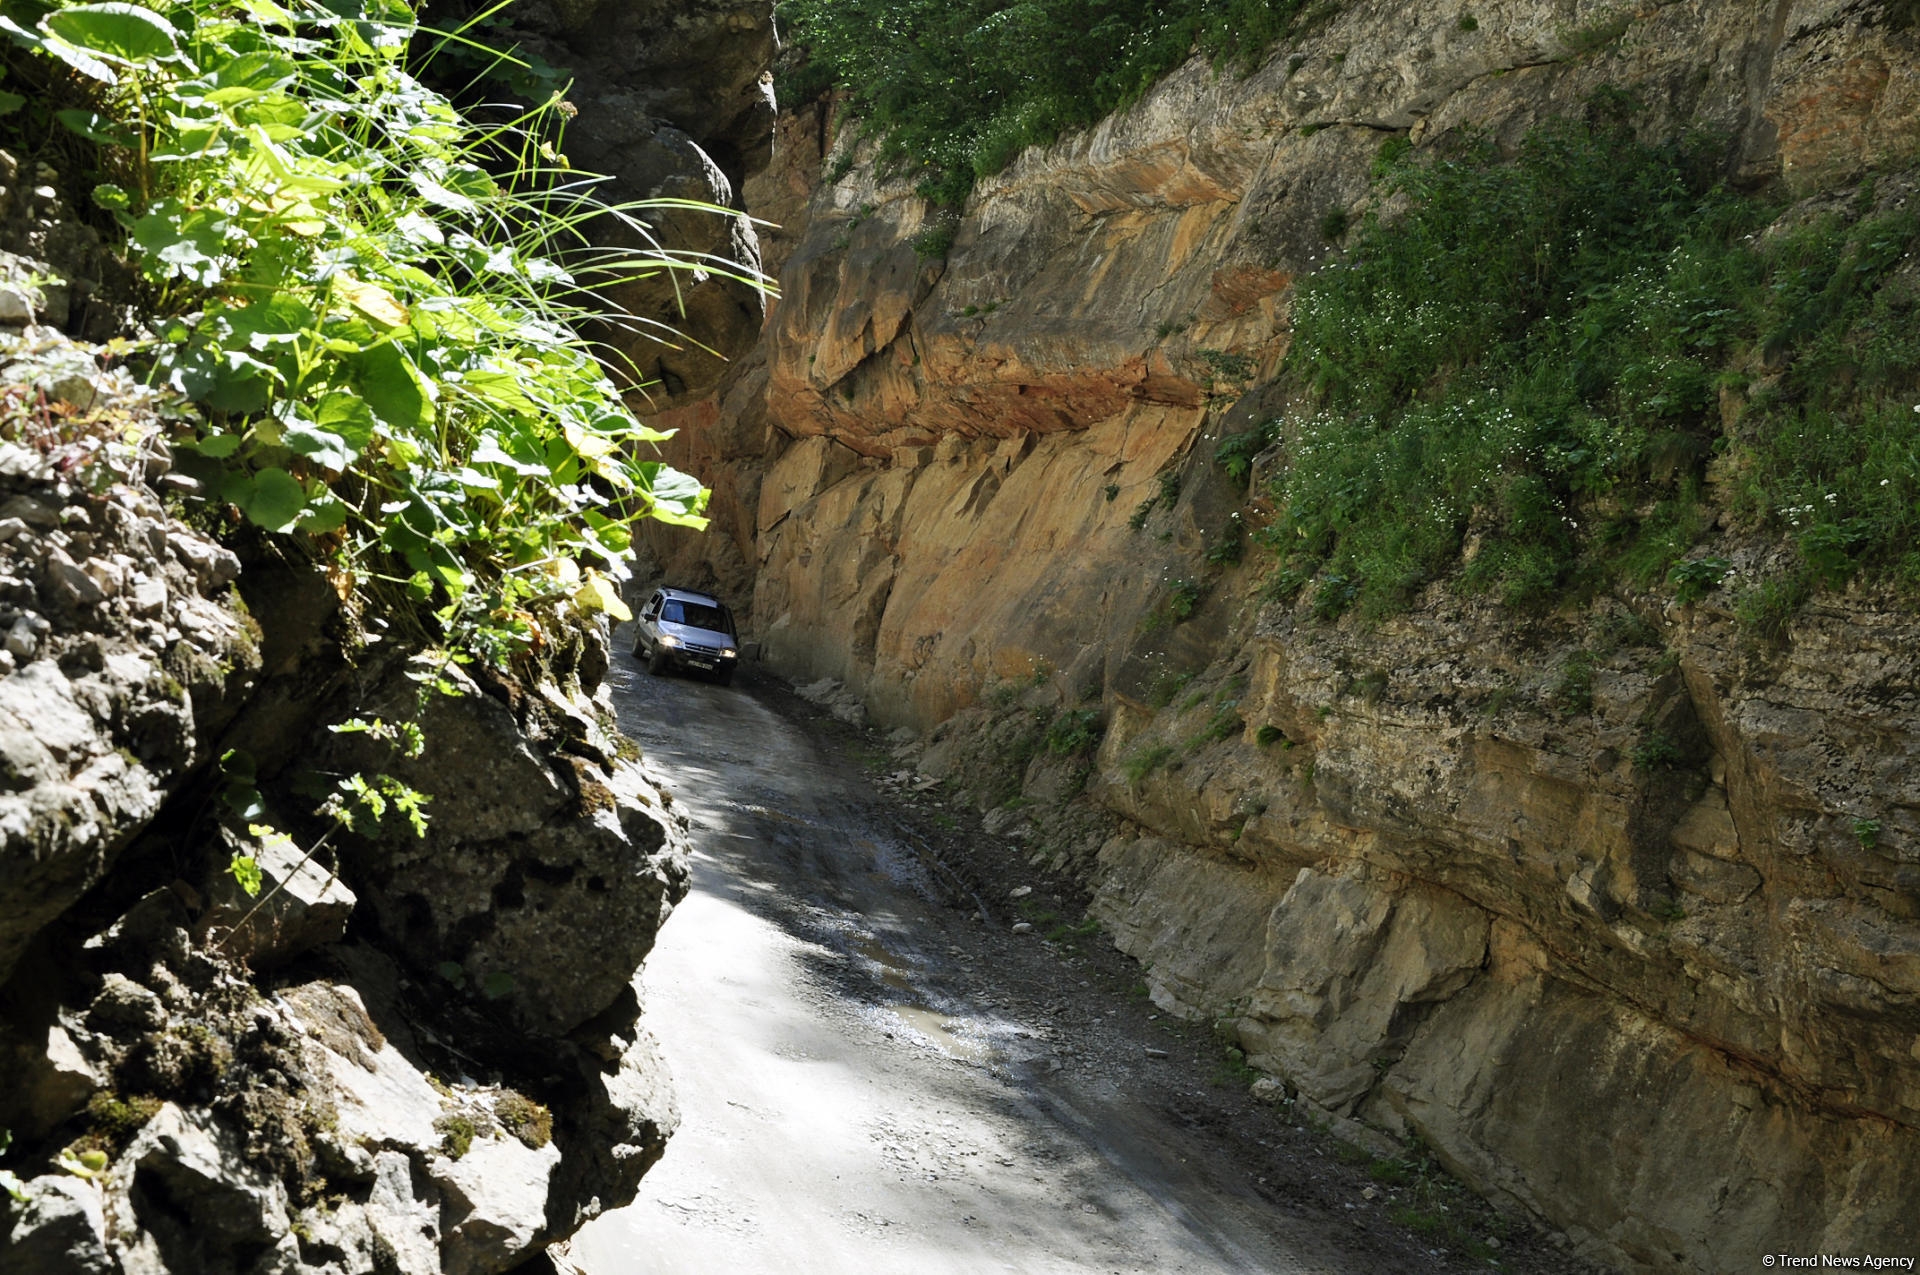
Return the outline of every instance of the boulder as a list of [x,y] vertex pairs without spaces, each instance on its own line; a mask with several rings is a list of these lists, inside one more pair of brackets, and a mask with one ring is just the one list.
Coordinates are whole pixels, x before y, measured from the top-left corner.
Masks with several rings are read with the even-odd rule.
[[98,1185],[83,1179],[59,1174],[38,1177],[23,1184],[25,1200],[0,1203],[0,1221],[0,1264],[9,1270],[46,1275],[120,1275],[120,1269],[108,1247],[103,1199]]
[[117,1257],[126,1275],[181,1275],[204,1271],[264,1272],[296,1270],[300,1259],[283,1184],[245,1155],[243,1141],[210,1117],[166,1103],[120,1156],[111,1174],[107,1206]]
[[301,850],[287,837],[275,833],[243,841],[229,832],[225,835],[229,849],[251,855],[260,873],[259,892],[249,896],[223,864],[212,865],[214,872],[201,891],[208,903],[200,921],[204,933],[217,937],[223,952],[257,970],[271,969],[317,947],[341,939],[357,899],[334,872]]

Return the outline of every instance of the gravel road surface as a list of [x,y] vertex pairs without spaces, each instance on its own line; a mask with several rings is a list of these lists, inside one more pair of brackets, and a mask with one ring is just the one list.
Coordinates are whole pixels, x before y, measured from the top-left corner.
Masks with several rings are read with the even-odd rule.
[[1037,932],[1014,933],[1004,893],[987,899],[984,923],[933,859],[929,818],[952,830],[966,814],[941,810],[933,793],[912,804],[878,786],[843,729],[809,720],[809,708],[769,679],[748,673],[729,689],[685,678],[655,678],[621,655],[611,676],[621,721],[693,820],[693,891],[668,922],[640,980],[646,1024],[660,1041],[678,1084],[683,1123],[634,1204],[589,1224],[563,1256],[585,1275],[784,1273],[1318,1272],[1579,1269],[1525,1233],[1494,1258],[1388,1219],[1394,1193],[1369,1178],[1367,1159],[1245,1096],[1245,1074],[1220,1076],[1220,1044],[1202,1029],[1167,1018],[1139,995],[1138,972],[1096,935],[1049,943]]

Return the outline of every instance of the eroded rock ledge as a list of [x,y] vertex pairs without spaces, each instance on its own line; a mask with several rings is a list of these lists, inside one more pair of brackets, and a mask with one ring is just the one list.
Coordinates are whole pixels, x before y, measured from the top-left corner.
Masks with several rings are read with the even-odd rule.
[[[1833,0],[1612,5],[1497,2],[1345,6],[1244,80],[1190,64],[1121,116],[1019,161],[975,192],[943,258],[916,252],[930,218],[920,199],[859,165],[827,184],[826,110],[783,117],[770,171],[746,187],[750,209],[787,224],[768,249],[783,286],[760,347],[707,402],[675,409],[677,459],[715,486],[715,535],[655,541],[661,572],[749,598],[770,661],[797,682],[837,678],[873,721],[922,731],[921,769],[970,789],[1003,832],[1097,889],[1096,916],[1146,965],[1156,999],[1187,1014],[1232,1018],[1250,1057],[1329,1118],[1420,1137],[1475,1185],[1560,1225],[1587,1254],[1631,1269],[1739,1271],[1765,1251],[1913,1252],[1920,1157],[1920,633],[1910,610],[1861,590],[1805,611],[1777,652],[1741,640],[1720,595],[1674,609],[1627,590],[1591,609],[1524,625],[1432,590],[1412,615],[1373,631],[1262,604],[1258,564],[1209,560],[1231,522],[1265,517],[1210,462],[1216,442],[1277,412],[1257,384],[1285,355],[1293,281],[1327,260],[1329,215],[1361,212],[1382,138],[1425,144],[1466,125],[1507,143],[1609,84],[1633,90],[1648,137],[1705,129],[1726,139],[1728,177],[1818,205],[1875,169],[1879,207],[1913,206],[1920,125],[1920,32],[1884,6]],[[1764,578],[1776,548],[1724,536],[1713,545],[1738,574]],[[1071,714],[1090,713],[1106,728],[1096,756],[1078,758]],[[1167,622],[1176,588],[1206,578],[1180,623]]]

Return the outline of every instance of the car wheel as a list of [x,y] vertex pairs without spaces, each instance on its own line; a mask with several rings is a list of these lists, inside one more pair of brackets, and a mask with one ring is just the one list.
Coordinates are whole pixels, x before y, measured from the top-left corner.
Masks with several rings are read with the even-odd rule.
[[729,686],[733,679],[735,670],[729,667],[716,671],[713,676],[714,681],[721,686]]
[[668,656],[663,648],[656,647],[647,663],[649,673],[655,676],[661,676],[667,672],[669,665]]
[[631,646],[630,654],[637,659],[645,659],[647,655],[644,642],[644,632],[636,626]]

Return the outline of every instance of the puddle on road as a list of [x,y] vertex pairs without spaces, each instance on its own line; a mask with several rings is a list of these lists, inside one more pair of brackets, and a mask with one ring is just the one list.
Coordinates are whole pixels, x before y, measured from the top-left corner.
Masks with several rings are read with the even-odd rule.
[[[890,1001],[882,1005],[908,1028],[926,1039],[942,1052],[958,1060],[980,1064],[991,1063],[995,1054],[990,1046],[961,1034],[966,1029],[961,1021],[919,1004],[902,1001]],[[902,994],[917,995],[909,976],[912,967],[870,935],[857,941],[856,948],[860,955],[878,967],[880,980],[887,987]]]
[[891,1003],[888,1007],[906,1026],[924,1037],[949,1056],[963,1061],[984,1064],[993,1060],[992,1048],[981,1042],[970,1040],[958,1034],[958,1021],[921,1006]]
[[881,968],[880,979],[887,986],[899,992],[910,993],[914,990],[907,976],[911,967],[871,937],[865,937],[858,942],[857,949],[861,955]]

